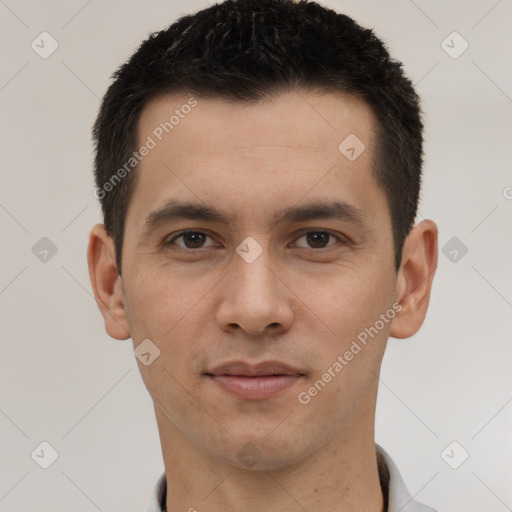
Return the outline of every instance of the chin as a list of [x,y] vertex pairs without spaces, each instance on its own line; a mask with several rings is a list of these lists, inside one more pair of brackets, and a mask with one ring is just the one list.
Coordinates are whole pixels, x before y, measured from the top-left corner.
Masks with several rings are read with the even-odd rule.
[[319,447],[313,438],[309,447],[303,433],[296,435],[283,430],[280,436],[273,435],[269,439],[269,433],[255,433],[248,435],[247,431],[239,436],[233,435],[217,445],[213,440],[207,443],[207,450],[211,456],[239,469],[251,471],[277,471],[297,464],[311,456]]

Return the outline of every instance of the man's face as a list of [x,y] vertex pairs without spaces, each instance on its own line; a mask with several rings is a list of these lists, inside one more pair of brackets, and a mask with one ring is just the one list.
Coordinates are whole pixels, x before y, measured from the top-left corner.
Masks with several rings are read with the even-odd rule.
[[[126,317],[135,348],[147,338],[162,351],[148,367],[138,362],[142,377],[155,403],[160,430],[180,437],[213,457],[237,464],[243,451],[255,451],[259,469],[275,469],[305,459],[335,440],[350,443],[362,432],[373,429],[378,373],[388,334],[396,285],[391,222],[385,194],[372,176],[375,119],[368,106],[355,98],[333,93],[317,95],[303,91],[252,104],[197,98],[197,105],[167,133],[155,130],[190,98],[186,94],[156,98],[145,107],[139,125],[139,148],[151,137],[157,144],[139,164],[137,182],[126,217],[122,277]],[[244,362],[251,367],[265,361],[276,361],[292,367],[291,377],[229,378],[214,369],[223,363]],[[217,211],[230,220],[170,216],[172,202],[187,203]],[[345,204],[332,216],[282,214],[335,203]],[[355,145],[353,136],[340,150],[337,146],[353,133],[367,148],[354,160],[362,146]],[[372,326],[372,334],[363,345],[360,334]],[[271,391],[256,391],[267,382]],[[195,233],[179,237],[184,229]],[[383,313],[389,321],[378,321]]]

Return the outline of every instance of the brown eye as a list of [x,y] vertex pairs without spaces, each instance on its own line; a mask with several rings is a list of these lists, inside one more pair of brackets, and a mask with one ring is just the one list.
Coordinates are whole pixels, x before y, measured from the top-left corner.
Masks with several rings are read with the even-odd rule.
[[173,238],[169,241],[165,243],[166,246],[170,246],[174,244],[176,240],[182,239],[183,244],[176,243],[181,249],[199,249],[205,247],[204,243],[209,236],[204,233],[195,231],[187,231],[179,234]]
[[323,232],[311,232],[306,235],[306,239],[308,244],[314,248],[321,248],[325,247],[328,243],[331,236],[330,234]]
[[[310,231],[303,234],[298,240],[305,239],[307,245],[302,245],[298,244],[298,246],[302,248],[321,249],[328,247],[335,244],[336,240],[342,241],[340,238],[327,231]],[[331,239],[334,243],[329,243]]]

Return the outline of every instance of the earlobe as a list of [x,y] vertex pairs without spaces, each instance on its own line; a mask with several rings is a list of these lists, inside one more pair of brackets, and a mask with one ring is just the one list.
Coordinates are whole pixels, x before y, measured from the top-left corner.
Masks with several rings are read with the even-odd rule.
[[428,307],[434,275],[437,267],[438,251],[438,232],[436,224],[430,220],[425,220],[413,227],[406,240],[402,253],[402,262],[398,274],[396,288],[396,299],[402,306],[401,310],[392,321],[390,329],[390,336],[397,338],[408,338],[417,332],[423,323]]
[[96,301],[104,319],[106,332],[112,337],[119,340],[124,340],[130,338],[130,333],[124,308],[124,297],[120,278],[115,260],[115,250],[112,238],[107,234],[103,224],[97,224],[90,232],[88,249],[87,254],[89,273],[91,283]]

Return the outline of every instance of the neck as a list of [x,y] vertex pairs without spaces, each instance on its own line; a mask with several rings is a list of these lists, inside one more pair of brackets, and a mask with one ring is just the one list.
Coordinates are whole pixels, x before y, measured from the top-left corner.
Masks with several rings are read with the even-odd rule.
[[375,449],[373,418],[361,422],[361,418],[353,418],[356,429],[352,435],[349,428],[332,439],[313,454],[284,467],[270,470],[255,470],[238,467],[213,457],[200,449],[155,406],[155,411],[160,434],[167,482],[167,498],[166,503],[168,512],[194,511],[224,512],[228,510],[243,510],[249,512],[268,510],[283,512],[332,512],[349,510],[355,512],[385,512],[384,501],[380,483]]

